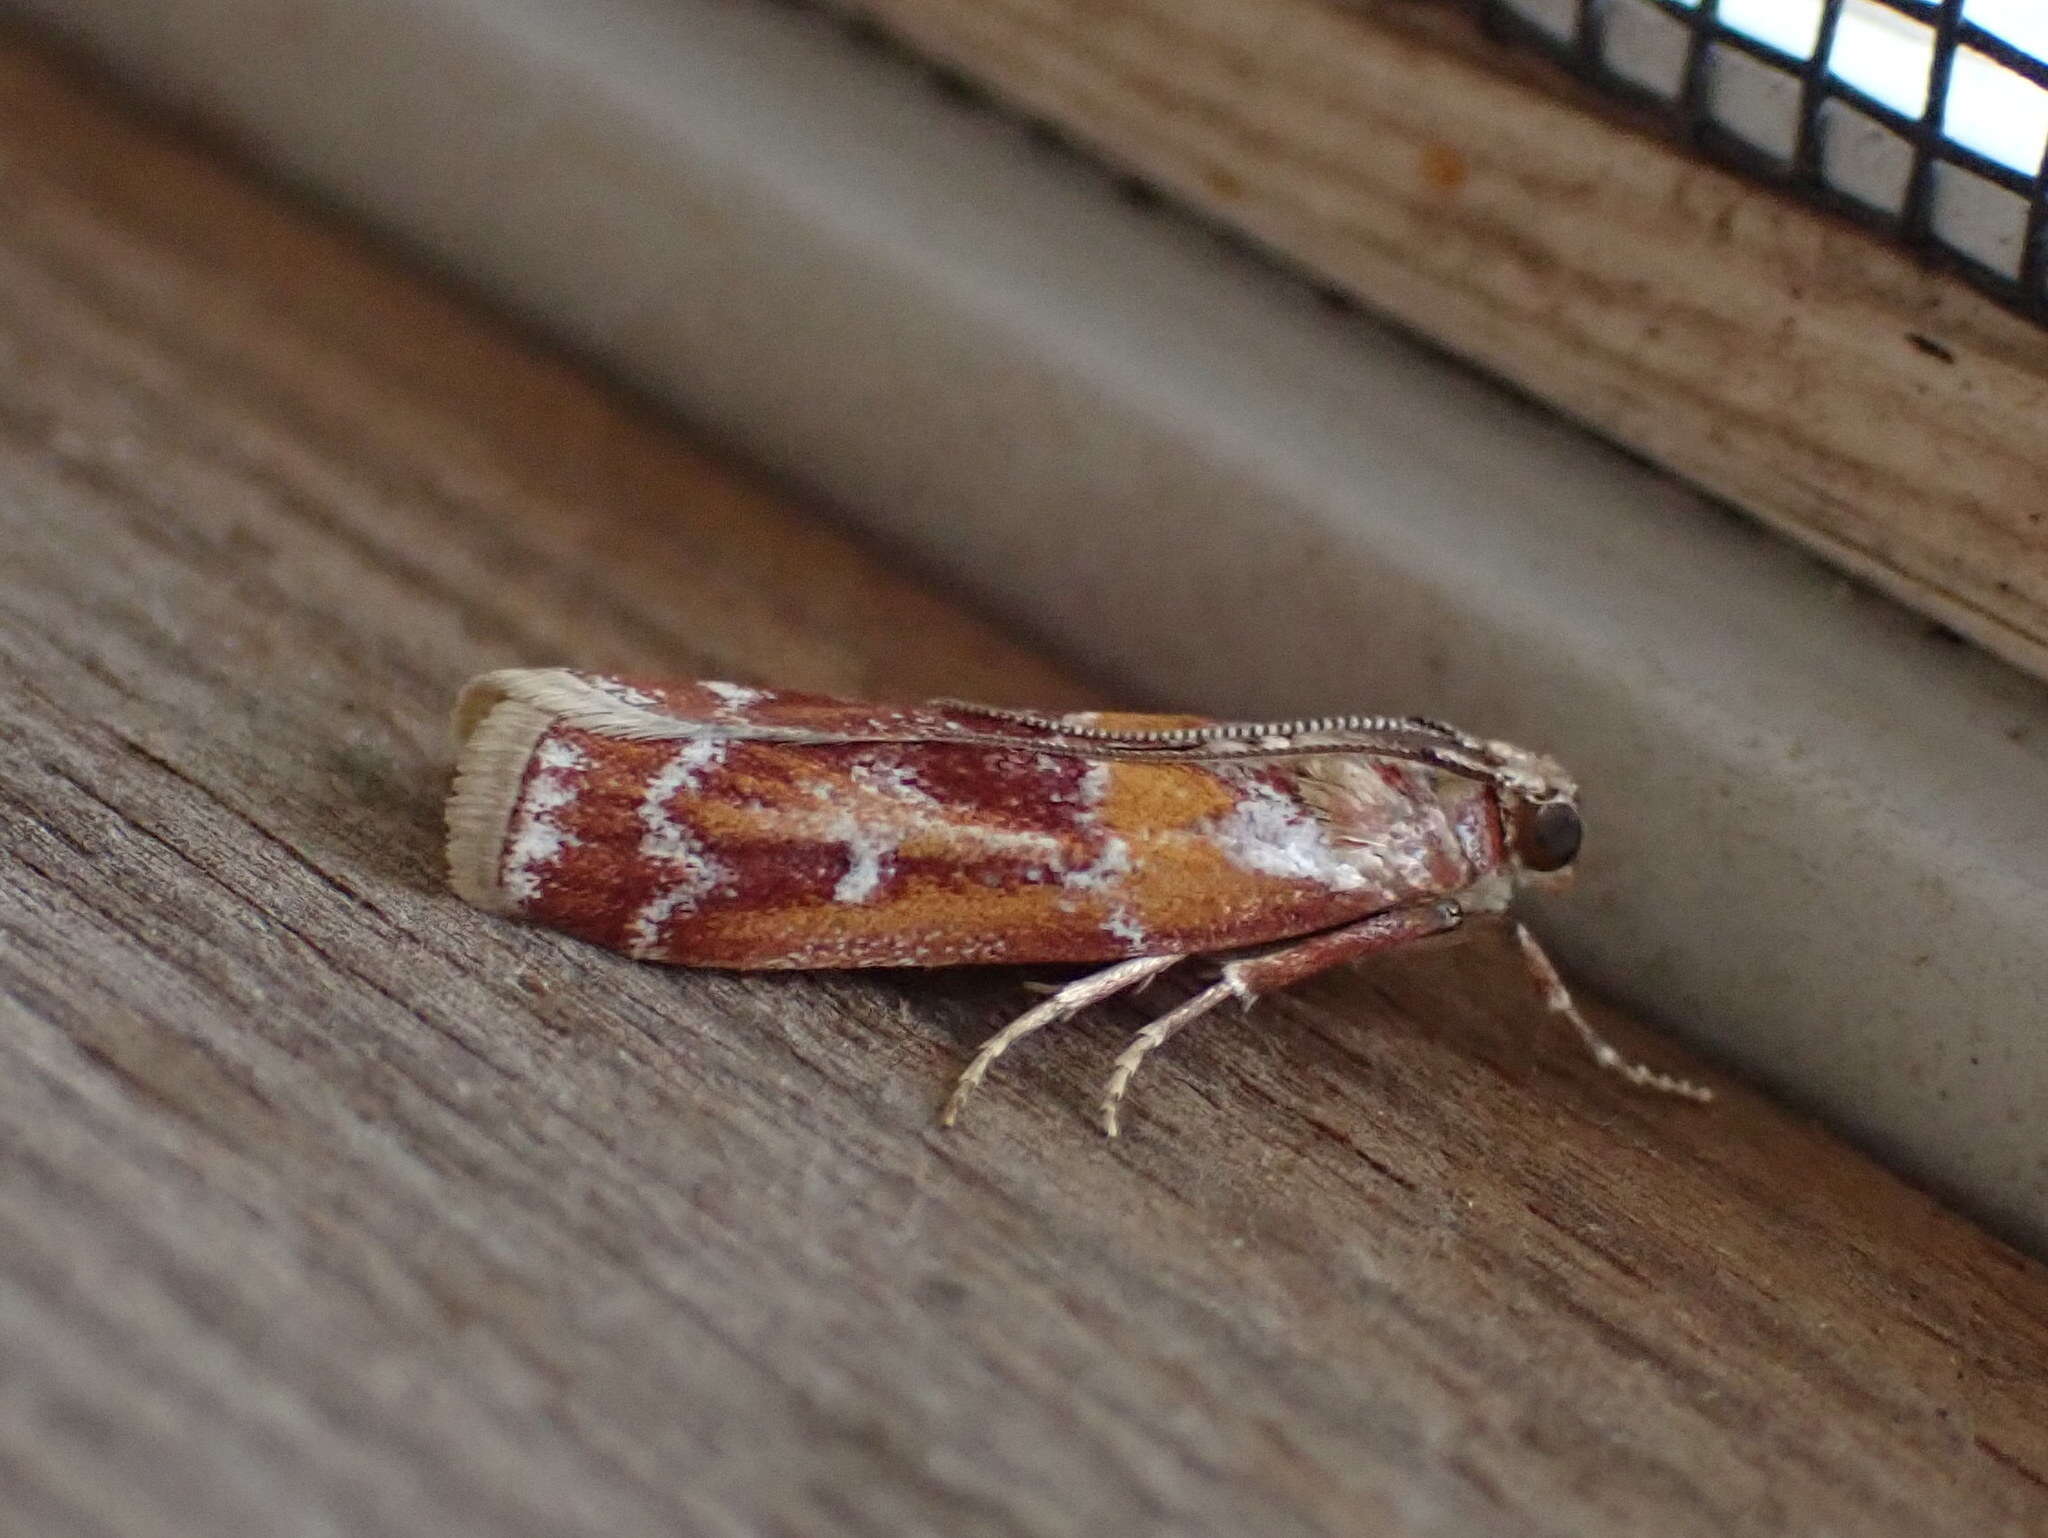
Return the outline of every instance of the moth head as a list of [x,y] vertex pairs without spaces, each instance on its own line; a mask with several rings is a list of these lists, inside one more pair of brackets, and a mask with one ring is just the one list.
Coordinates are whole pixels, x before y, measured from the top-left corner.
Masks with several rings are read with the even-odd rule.
[[1499,767],[1497,783],[1501,799],[1502,830],[1508,855],[1517,872],[1539,877],[1558,877],[1567,872],[1579,853],[1584,827],[1577,807],[1577,786],[1560,765],[1545,757],[1501,743],[1487,744]]
[[1510,798],[1504,806],[1504,830],[1511,859],[1519,870],[1538,876],[1552,876],[1566,871],[1577,857],[1583,836],[1583,827],[1574,796],[1567,794],[1542,800]]

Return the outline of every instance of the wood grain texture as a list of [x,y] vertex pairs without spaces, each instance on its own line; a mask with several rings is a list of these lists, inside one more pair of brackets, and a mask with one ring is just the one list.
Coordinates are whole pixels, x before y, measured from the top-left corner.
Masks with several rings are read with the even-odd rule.
[[[822,688],[1079,702],[1077,688],[798,518],[604,388],[155,129],[136,126],[21,46],[0,43],[0,1325],[0,1522],[20,1535],[1136,1534],[2022,1534],[2048,1510],[2048,1274],[1737,1084],[1709,1111],[1641,1098],[1596,1074],[1539,1015],[1505,946],[1483,942],[1392,961],[1194,1030],[1147,1072],[1124,1142],[1106,1146],[1084,1113],[1111,1050],[1159,998],[1108,1007],[1008,1062],[951,1135],[932,1116],[966,1048],[1027,998],[1014,972],[752,977],[656,970],[465,909],[437,865],[448,701],[466,674],[514,661],[706,671]],[[1602,1015],[1628,1049],[1682,1067],[1675,1049]]]
[[1033,0],[832,0],[1352,295],[1730,501],[2017,664],[2048,678],[2048,331],[1839,219],[1813,211],[1687,155],[1539,61],[1482,41],[1459,9],[1391,0]]

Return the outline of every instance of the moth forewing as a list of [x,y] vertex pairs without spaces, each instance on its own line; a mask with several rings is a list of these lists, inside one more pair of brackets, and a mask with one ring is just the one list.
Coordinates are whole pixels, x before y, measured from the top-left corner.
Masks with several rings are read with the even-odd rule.
[[[1112,963],[1102,983],[1084,979],[998,1035],[962,1079],[962,1093],[1012,1041],[1180,958],[1263,952],[1225,967],[1225,992],[1244,999],[1318,969],[1459,925],[1469,913],[1499,910],[1534,833],[1524,808],[1571,806],[1576,792],[1548,760],[1429,721],[1364,716],[1281,723],[1206,722],[1203,718],[1043,714],[945,702],[893,706],[707,681],[624,679],[559,670],[508,670],[475,680],[458,705],[459,762],[449,816],[451,881],[462,897],[652,961],[747,969],[1058,962]],[[1138,1059],[1129,1053],[1116,1082],[1119,1095]],[[1544,857],[1562,845],[1554,812]]]

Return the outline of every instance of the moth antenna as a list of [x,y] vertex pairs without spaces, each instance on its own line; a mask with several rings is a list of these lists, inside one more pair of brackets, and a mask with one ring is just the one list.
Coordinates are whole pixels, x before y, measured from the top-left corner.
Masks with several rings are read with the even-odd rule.
[[1196,726],[1142,730],[1115,728],[1073,722],[1058,714],[984,704],[943,697],[930,702],[941,708],[1035,727],[1075,739],[1130,744],[1192,744],[1216,740],[1244,740],[1272,736],[1296,736],[1350,733],[1373,734],[1413,734],[1443,738],[1469,751],[1484,751],[1483,741],[1439,719],[1417,716],[1346,715],[1266,721],[1219,721]]

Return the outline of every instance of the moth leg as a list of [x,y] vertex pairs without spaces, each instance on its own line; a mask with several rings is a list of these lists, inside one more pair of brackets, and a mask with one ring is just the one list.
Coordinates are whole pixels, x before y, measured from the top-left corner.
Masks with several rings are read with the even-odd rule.
[[1517,923],[1514,928],[1523,956],[1551,1011],[1562,1016],[1570,1023],[1599,1067],[1618,1074],[1632,1084],[1706,1104],[1714,1098],[1711,1090],[1688,1080],[1664,1074],[1639,1063],[1628,1060],[1593,1029],[1576,1007],[1553,964],[1524,925]]
[[1038,1030],[1058,1022],[1130,988],[1141,985],[1186,958],[1177,955],[1138,958],[1115,964],[1054,990],[1049,997],[1005,1026],[985,1043],[960,1076],[940,1116],[942,1126],[952,1125],[969,1095],[980,1084],[995,1061],[1014,1044]]
[[1131,1080],[1143,1059],[1191,1022],[1233,998],[1246,1002],[1363,956],[1455,929],[1465,917],[1459,904],[1450,900],[1387,910],[1348,925],[1311,936],[1268,953],[1231,962],[1223,968],[1223,980],[1157,1019],[1136,1035],[1116,1061],[1100,1107],[1102,1130],[1112,1138],[1120,1134],[1119,1108]]

